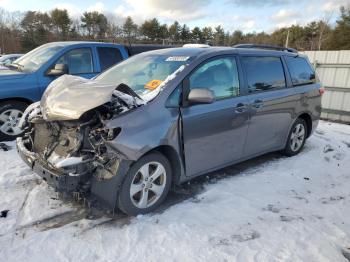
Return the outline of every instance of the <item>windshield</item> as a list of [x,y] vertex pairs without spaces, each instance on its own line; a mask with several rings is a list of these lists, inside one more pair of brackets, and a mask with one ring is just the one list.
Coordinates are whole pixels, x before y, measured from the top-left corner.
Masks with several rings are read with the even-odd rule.
[[64,46],[64,45],[55,44],[55,45],[50,44],[48,45],[43,45],[33,50],[21,57],[14,61],[13,64],[16,67],[21,71],[28,72],[33,72],[37,70],[58,52],[65,47]]
[[117,86],[122,83],[128,85],[137,95],[142,96],[150,92],[159,86],[168,76],[172,74],[181,66],[189,63],[192,57],[184,56],[175,56],[151,54],[144,53],[130,58],[106,71],[99,75],[96,79],[103,83],[110,84]]
[[0,58],[0,63],[6,62],[9,58],[10,60],[10,56],[6,55],[5,55],[1,57]]
[[12,61],[15,60],[16,57],[14,57],[10,55],[5,55],[1,57],[0,58],[0,65],[7,65],[11,64]]

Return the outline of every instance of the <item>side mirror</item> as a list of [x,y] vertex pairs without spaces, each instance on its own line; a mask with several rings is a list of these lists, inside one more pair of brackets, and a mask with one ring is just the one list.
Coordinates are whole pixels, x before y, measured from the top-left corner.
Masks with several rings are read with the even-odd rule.
[[65,64],[56,64],[54,68],[49,70],[46,75],[51,76],[58,76],[66,74],[68,74],[68,66]]
[[211,90],[204,88],[195,88],[191,90],[188,96],[188,102],[191,104],[209,104],[214,102],[215,98],[213,93]]

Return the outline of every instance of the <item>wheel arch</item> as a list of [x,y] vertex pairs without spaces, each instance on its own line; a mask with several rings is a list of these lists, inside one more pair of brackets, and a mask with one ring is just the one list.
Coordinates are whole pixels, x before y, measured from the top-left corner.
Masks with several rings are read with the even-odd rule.
[[171,166],[172,172],[172,181],[175,185],[176,184],[180,183],[180,179],[183,172],[182,163],[179,156],[177,152],[172,146],[168,145],[160,145],[150,150],[141,156],[141,157],[148,154],[152,152],[157,152],[165,156],[168,160]]
[[311,135],[312,129],[312,119],[309,113],[305,112],[301,114],[297,117],[302,119],[306,122],[307,128],[307,138]]
[[0,103],[11,102],[22,102],[28,104],[26,105],[31,105],[29,104],[33,103],[33,101],[29,99],[20,97],[12,97],[14,98],[10,98],[0,99]]

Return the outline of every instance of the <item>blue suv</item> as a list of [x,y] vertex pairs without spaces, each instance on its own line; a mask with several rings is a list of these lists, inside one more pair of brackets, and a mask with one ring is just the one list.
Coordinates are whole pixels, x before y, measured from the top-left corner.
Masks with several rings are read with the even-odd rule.
[[0,141],[12,140],[23,132],[18,126],[19,121],[24,111],[28,105],[35,101],[38,101],[49,84],[60,75],[67,74],[75,75],[87,78],[91,78],[115,64],[129,57],[128,49],[122,45],[109,43],[87,42],[53,42],[41,46],[33,50],[15,61],[10,65],[9,70],[0,70]]

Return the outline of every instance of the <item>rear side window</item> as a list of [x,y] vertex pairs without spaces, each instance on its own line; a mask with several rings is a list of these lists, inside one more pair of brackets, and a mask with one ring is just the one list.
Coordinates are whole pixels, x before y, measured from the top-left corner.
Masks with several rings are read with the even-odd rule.
[[279,57],[257,57],[247,56],[242,58],[242,62],[246,72],[248,84],[249,93],[263,91],[275,88],[281,88],[286,86],[284,72],[281,60]]
[[120,52],[119,49],[115,48],[111,48],[99,47],[97,49],[101,67],[101,71],[103,71],[118,63],[123,60]]
[[306,84],[313,83],[316,81],[315,76],[315,72],[305,58],[299,57],[292,57],[289,56],[285,57],[288,68],[291,75],[293,85],[301,85]]

